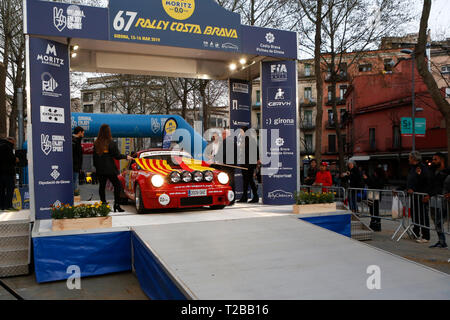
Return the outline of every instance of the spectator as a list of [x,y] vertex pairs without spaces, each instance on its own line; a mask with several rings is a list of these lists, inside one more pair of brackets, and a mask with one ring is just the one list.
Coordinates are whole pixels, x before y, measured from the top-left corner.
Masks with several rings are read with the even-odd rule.
[[[320,166],[320,171],[316,173],[316,178],[313,185],[327,187],[331,187],[332,185],[332,179],[331,174],[327,167],[329,165],[325,162],[322,162]],[[328,192],[330,188],[324,188],[323,187],[322,192]]]
[[[362,178],[359,170],[356,165],[355,161],[349,161],[347,165],[348,169],[346,172],[341,174],[341,176],[345,182],[349,189],[350,188],[356,189],[362,187]],[[350,210],[355,213],[358,212],[357,200],[357,196],[358,190],[348,190],[348,197]]]
[[316,178],[316,175],[318,171],[317,166],[317,160],[313,159],[310,162],[310,166],[308,169],[308,174],[306,178],[305,179],[305,184],[307,185],[311,185],[315,182]]
[[14,193],[15,183],[15,166],[19,159],[15,155],[14,150],[15,142],[15,138],[9,137],[4,139],[0,139],[0,155],[1,153],[0,162],[0,210],[15,210],[12,205],[12,201]]
[[120,154],[116,143],[112,139],[111,130],[108,124],[103,124],[100,128],[97,138],[94,143],[94,165],[96,168],[96,174],[99,181],[99,193],[101,202],[106,203],[105,189],[107,180],[111,182],[114,188],[114,212],[118,211],[121,212],[125,211],[120,206],[120,199],[121,185],[117,176],[119,173],[118,169],[114,161],[114,159],[118,160],[123,159],[131,160],[133,157]]
[[[373,196],[372,199],[368,199],[368,203],[371,217],[370,225],[369,225],[372,230],[377,232],[381,231],[381,221],[379,217],[379,205],[382,198],[382,192],[373,192]],[[374,172],[370,177],[363,173],[363,180],[367,185],[369,189],[381,190],[385,187],[386,181],[384,171],[382,167],[377,167]]]
[[431,216],[435,224],[438,237],[438,242],[429,248],[447,248],[444,230],[443,229],[444,220],[447,212],[447,208],[446,204],[442,202],[442,198],[438,197],[438,195],[443,195],[446,193],[445,186],[445,182],[448,176],[448,171],[446,170],[445,159],[444,155],[441,153],[437,153],[433,156],[431,168],[432,168],[431,178],[432,176],[431,183],[428,194],[424,200],[430,205],[431,209]]
[[84,136],[84,129],[78,126],[74,129],[74,133],[72,137],[72,146],[73,168],[73,183],[74,193],[79,194],[79,178],[80,172],[82,168],[83,158],[83,150],[81,144],[82,139]]
[[259,153],[258,146],[256,140],[250,135],[246,134],[248,127],[242,127],[240,130],[240,135],[238,138],[238,157],[240,156],[239,164],[243,164],[243,166],[248,170],[242,170],[243,180],[243,194],[241,198],[238,202],[247,202],[248,192],[248,187],[251,187],[253,197],[249,203],[259,203],[259,197],[257,191],[257,186],[254,179],[254,173],[256,169],[256,165],[260,163],[259,158]]
[[[414,193],[426,193],[429,191],[430,183],[430,176],[428,168],[422,162],[422,158],[420,153],[416,151],[409,153],[409,159],[410,169],[407,178],[407,192],[410,198],[411,214],[414,226],[413,231],[418,238],[416,241],[419,243],[428,243],[430,239],[429,220],[427,209],[426,198],[422,195]],[[418,226],[423,224],[423,227]]]

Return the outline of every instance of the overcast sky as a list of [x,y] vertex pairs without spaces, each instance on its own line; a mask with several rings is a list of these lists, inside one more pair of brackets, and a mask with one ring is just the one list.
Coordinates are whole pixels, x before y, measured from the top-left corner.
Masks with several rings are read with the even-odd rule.
[[[432,0],[432,8],[429,19],[428,24],[431,30],[432,40],[442,40],[435,38],[440,38],[444,35],[450,39],[450,0]],[[423,0],[413,0],[417,8],[418,17],[417,26],[411,28],[411,32],[418,32],[419,28],[420,18],[423,4]]]

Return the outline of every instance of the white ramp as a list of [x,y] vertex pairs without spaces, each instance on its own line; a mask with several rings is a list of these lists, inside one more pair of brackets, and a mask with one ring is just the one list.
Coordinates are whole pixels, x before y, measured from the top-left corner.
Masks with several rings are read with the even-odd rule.
[[[195,299],[394,299],[450,299],[450,276],[316,226],[300,220],[295,216],[278,216],[272,217],[165,224],[133,227],[135,232],[166,268],[171,277]],[[370,276],[367,272],[368,266],[378,266],[381,271],[381,289],[368,290],[367,281]]]

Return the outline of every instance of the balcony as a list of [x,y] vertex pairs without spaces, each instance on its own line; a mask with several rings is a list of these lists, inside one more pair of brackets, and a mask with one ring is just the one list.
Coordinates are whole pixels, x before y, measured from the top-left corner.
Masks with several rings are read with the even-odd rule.
[[315,123],[314,123],[311,121],[301,121],[300,126],[301,129],[306,130],[312,130],[316,128]]
[[[344,82],[349,81],[349,76],[347,72],[343,72],[343,71],[338,74],[336,74],[336,83],[339,82]],[[332,80],[331,73],[327,73],[325,77],[325,82],[332,82]]]
[[336,129],[336,121],[332,120],[328,120],[326,123],[326,129]]
[[315,73],[312,71],[308,73],[307,73],[303,71],[304,72],[299,72],[298,77],[300,79],[311,79],[315,78]]
[[[336,100],[336,105],[346,105],[346,99],[342,99],[338,98]],[[332,101],[330,98],[328,101],[327,99],[326,106],[332,106]]]
[[312,107],[316,106],[316,102],[315,99],[311,98],[310,99],[306,98],[302,100],[301,99],[300,105],[301,109],[303,107]]

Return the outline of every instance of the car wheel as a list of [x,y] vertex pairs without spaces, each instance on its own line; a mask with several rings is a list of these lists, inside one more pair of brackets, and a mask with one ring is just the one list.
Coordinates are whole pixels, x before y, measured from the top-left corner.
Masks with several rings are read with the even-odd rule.
[[225,205],[214,205],[209,207],[214,210],[223,209],[225,208]]
[[142,195],[139,184],[136,185],[135,194],[135,199],[136,209],[138,214],[141,214],[145,212],[145,209],[142,198]]

